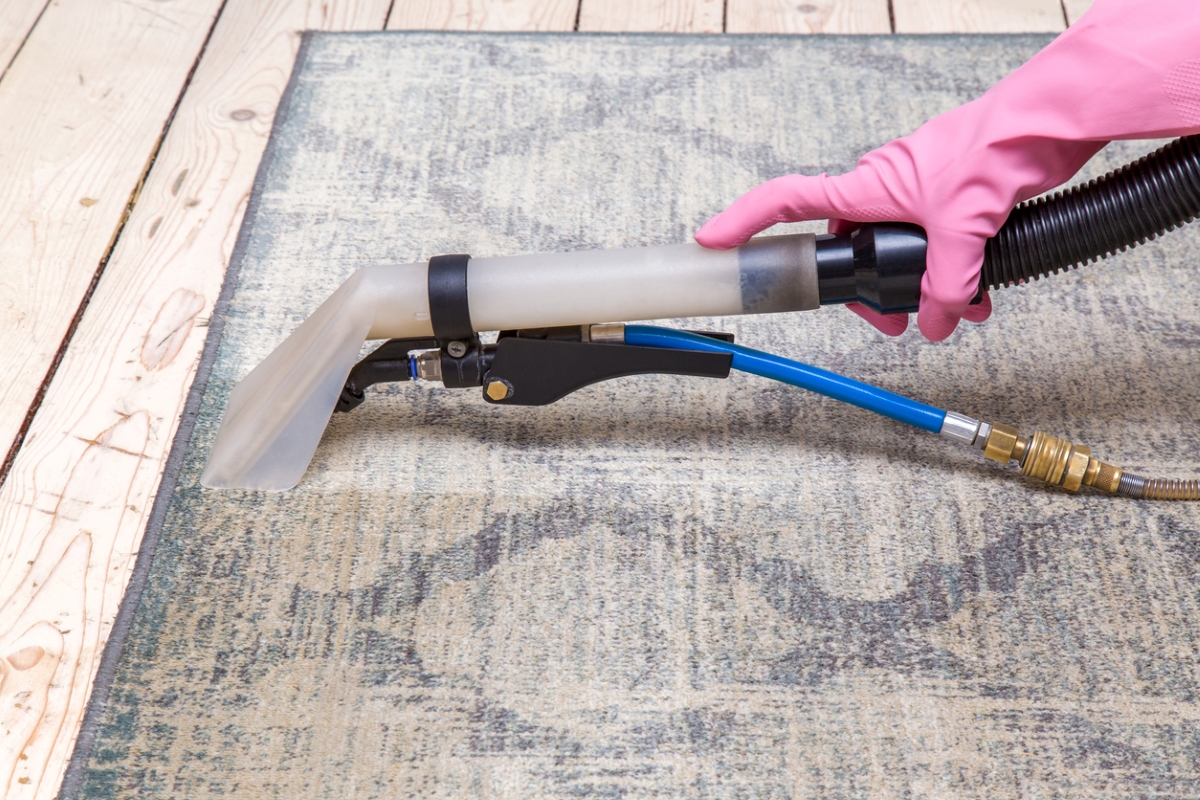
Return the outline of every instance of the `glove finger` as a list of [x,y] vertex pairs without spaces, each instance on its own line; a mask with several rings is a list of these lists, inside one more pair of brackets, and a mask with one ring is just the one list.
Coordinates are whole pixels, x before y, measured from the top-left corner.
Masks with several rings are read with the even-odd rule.
[[973,323],[980,323],[987,320],[990,316],[992,312],[992,304],[989,293],[985,291],[982,296],[981,302],[976,305],[970,305],[963,311],[962,318]]
[[949,337],[956,328],[962,313],[938,301],[932,300],[922,300],[918,316],[918,328],[925,337],[932,341],[941,341]]
[[828,220],[827,230],[830,234],[837,235],[844,235],[852,232],[861,224],[849,220],[834,218]]
[[[973,235],[928,231],[927,269],[922,280],[918,325],[922,334],[932,341],[943,341],[953,332],[978,290],[979,275],[983,259],[984,239]],[[990,312],[990,301],[983,317]]]
[[863,221],[886,218],[889,213],[896,213],[892,207],[883,208],[874,200],[879,193],[878,187],[869,189],[879,181],[873,176],[850,173],[840,177],[788,175],[770,180],[745,193],[726,209],[708,221],[696,234],[696,241],[705,247],[724,249],[742,245],[755,234],[777,223],[835,217]]
[[883,315],[859,303],[848,303],[846,307],[865,320],[881,332],[890,336],[899,336],[907,329],[909,322],[909,314],[895,314]]

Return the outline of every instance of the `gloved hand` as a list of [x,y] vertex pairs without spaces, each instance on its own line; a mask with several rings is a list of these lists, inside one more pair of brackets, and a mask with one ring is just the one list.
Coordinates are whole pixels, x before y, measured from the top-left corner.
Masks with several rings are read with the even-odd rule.
[[[934,341],[949,337],[961,317],[980,322],[990,314],[990,300],[969,307],[976,293],[986,240],[998,231],[1015,205],[1064,183],[1110,140],[1167,137],[1200,132],[1200,2],[1196,0],[1097,0],[1089,11],[1051,44],[976,100],[937,117],[910,134],[865,155],[853,171],[836,177],[791,175],[770,180],[747,193],[703,226],[694,238],[703,246],[721,249],[737,246],[774,223],[829,218],[832,232],[844,232],[858,222],[905,221],[924,227],[929,244],[918,322],[922,334]],[[886,334],[899,335],[907,326],[906,315],[883,316],[860,306],[854,310]]]

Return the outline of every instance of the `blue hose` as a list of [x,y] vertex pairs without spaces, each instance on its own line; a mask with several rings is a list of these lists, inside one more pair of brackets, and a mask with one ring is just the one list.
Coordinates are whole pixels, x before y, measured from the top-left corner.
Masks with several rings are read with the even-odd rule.
[[805,364],[713,338],[671,329],[641,325],[625,325],[625,343],[633,346],[656,347],[733,354],[732,368],[799,387],[882,415],[933,433],[940,433],[946,415],[945,411],[852,379]]

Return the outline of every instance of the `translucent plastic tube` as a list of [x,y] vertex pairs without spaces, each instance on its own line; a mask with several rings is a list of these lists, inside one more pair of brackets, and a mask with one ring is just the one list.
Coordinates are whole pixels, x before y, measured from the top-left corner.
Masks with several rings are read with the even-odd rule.
[[[762,237],[734,250],[710,250],[693,243],[634,248],[476,258],[469,260],[467,276],[469,316],[475,331],[536,328],[610,321],[732,315],[815,309],[820,306],[817,285],[815,236],[808,234]],[[430,335],[429,304],[424,263],[394,267],[373,267],[376,300],[369,338],[399,338]]]
[[879,414],[933,433],[941,433],[947,412],[886,390],[799,362],[716,339],[676,330],[644,325],[626,325],[624,333],[626,345],[670,348],[697,351],[731,353],[733,357],[732,368],[799,387]]
[[743,313],[737,251],[708,250],[692,243],[669,246],[471,259],[468,268],[468,289],[471,320],[477,330],[535,328],[577,324],[592,320],[655,319],[685,316],[723,316]]

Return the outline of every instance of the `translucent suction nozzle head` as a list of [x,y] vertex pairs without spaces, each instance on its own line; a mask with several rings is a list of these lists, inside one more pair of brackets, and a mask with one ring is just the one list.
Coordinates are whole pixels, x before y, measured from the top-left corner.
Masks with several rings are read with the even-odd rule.
[[200,482],[207,488],[239,488],[280,491],[294,487],[303,476],[313,456],[350,371],[368,338],[429,335],[428,300],[424,264],[364,268],[355,273],[230,393],[225,412]]

